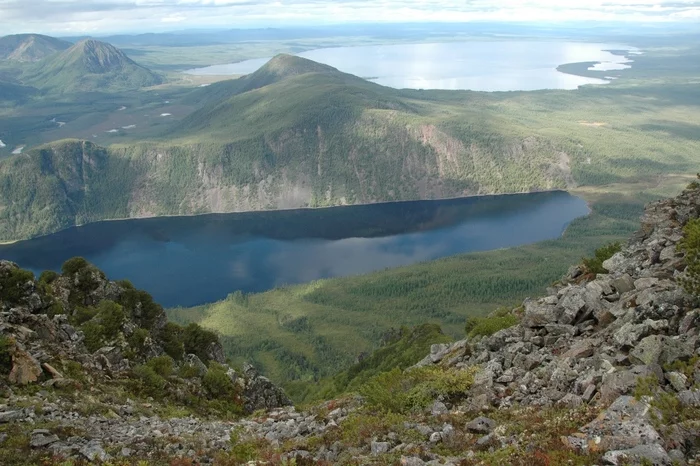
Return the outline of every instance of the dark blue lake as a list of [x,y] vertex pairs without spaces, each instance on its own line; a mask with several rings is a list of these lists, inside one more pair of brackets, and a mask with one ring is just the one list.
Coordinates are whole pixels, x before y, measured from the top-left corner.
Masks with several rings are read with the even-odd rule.
[[491,196],[435,201],[416,201],[332,208],[142,219],[102,222],[73,228],[51,235],[0,247],[0,258],[11,260],[36,273],[49,269],[58,270],[64,261],[75,256],[83,256],[103,270],[111,279],[130,279],[137,287],[147,290],[165,307],[191,306],[223,299],[233,291],[257,292],[283,285],[308,282],[316,279],[352,275],[429,260],[461,253],[510,247],[558,237],[572,220],[588,213],[587,204],[582,200],[563,191],[517,195]]

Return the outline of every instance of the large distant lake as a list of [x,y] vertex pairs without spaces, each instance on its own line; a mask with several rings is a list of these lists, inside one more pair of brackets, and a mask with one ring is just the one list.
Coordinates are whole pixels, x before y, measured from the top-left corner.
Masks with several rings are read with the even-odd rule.
[[0,247],[0,258],[12,260],[36,273],[48,269],[58,270],[64,261],[75,256],[83,256],[103,270],[113,279],[130,279],[137,287],[147,290],[164,306],[191,306],[222,299],[235,290],[256,292],[287,284],[303,283],[322,278],[352,275],[434,259],[466,252],[488,250],[525,244],[560,236],[570,221],[589,212],[584,201],[565,192],[548,192],[518,195],[476,197],[450,200],[403,202],[337,208],[141,219],[97,223],[73,228],[48,236]]
[[[342,71],[362,77],[382,85],[397,88],[428,89],[465,89],[481,91],[502,91],[552,89],[573,89],[586,84],[603,84],[610,81],[566,74],[555,70],[560,65],[569,63],[590,62],[600,63],[593,69],[609,71],[614,79],[616,70],[628,69],[630,61],[623,56],[613,54],[607,50],[630,50],[638,52],[635,48],[617,44],[540,41],[505,41],[483,41],[386,45],[318,49],[300,53],[299,56],[335,67]],[[196,75],[236,75],[253,73],[268,61],[268,57],[231,64],[210,66],[186,71]]]

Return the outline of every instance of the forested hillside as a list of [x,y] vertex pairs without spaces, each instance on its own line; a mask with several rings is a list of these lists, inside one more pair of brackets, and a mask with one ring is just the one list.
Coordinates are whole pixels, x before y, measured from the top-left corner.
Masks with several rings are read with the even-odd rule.
[[42,61],[35,64],[27,70],[21,79],[22,82],[36,87],[45,92],[58,93],[70,93],[98,91],[120,91],[137,89],[162,83],[163,79],[158,75],[139,65],[129,58],[124,52],[109,44],[92,39],[87,39],[77,43],[59,54],[49,55]]
[[301,58],[280,55],[252,75],[194,90],[182,100],[193,113],[145,138],[128,139],[101,149],[89,142],[60,141],[0,161],[0,241],[18,240],[101,219],[310,207],[557,189],[607,185],[631,186],[664,174],[695,172],[700,145],[693,123],[700,115],[700,96],[696,86],[677,81],[672,89],[650,78],[643,57],[637,59],[641,77],[616,86],[583,88],[577,91],[482,93],[463,91],[411,91],[386,88]]

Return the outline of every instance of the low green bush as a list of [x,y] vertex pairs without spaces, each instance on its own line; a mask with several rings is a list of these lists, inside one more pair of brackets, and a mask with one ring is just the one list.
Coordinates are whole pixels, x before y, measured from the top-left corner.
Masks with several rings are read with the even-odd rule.
[[506,315],[494,315],[486,317],[477,317],[469,318],[465,326],[465,331],[468,337],[473,338],[479,336],[489,336],[503,329],[511,327],[518,323],[518,318],[510,313]]
[[150,337],[150,332],[147,330],[142,328],[138,328],[128,337],[127,341],[131,349],[137,354],[141,353],[145,349],[145,345],[146,339]]
[[604,261],[605,261],[621,250],[621,244],[618,242],[612,242],[595,250],[593,258],[583,258],[582,261],[584,266],[589,273],[597,274],[601,274],[609,272],[602,265]]
[[126,317],[122,306],[112,301],[104,300],[99,303],[97,310],[97,317],[104,330],[104,337],[109,338],[115,336],[121,329],[125,321]]
[[207,351],[211,344],[218,342],[218,338],[216,334],[210,331],[204,329],[196,323],[189,323],[184,329],[182,336],[184,347],[184,351],[188,354],[196,354],[203,362],[207,363],[209,359]]
[[153,368],[146,365],[135,366],[133,370],[133,375],[140,383],[140,388],[144,393],[155,397],[158,396],[162,396],[167,383],[166,379],[157,373]]
[[97,314],[98,310],[92,307],[76,306],[72,316],[71,320],[74,325],[81,325],[86,322],[94,318]]
[[173,374],[173,370],[174,362],[172,358],[168,356],[162,356],[158,357],[155,357],[147,361],[146,365],[152,369],[159,375],[166,378]]
[[84,343],[89,352],[95,352],[103,346],[104,336],[104,327],[94,320],[90,320],[79,327],[81,329],[84,335]]
[[683,238],[678,244],[678,250],[684,253],[686,266],[685,275],[681,280],[681,284],[688,293],[696,297],[700,297],[700,219],[696,218],[690,220],[685,226],[683,230]]
[[26,294],[25,285],[34,280],[34,275],[32,272],[25,270],[12,268],[6,277],[0,278],[0,301],[3,301],[10,306],[18,305]]
[[211,362],[209,366],[209,369],[202,380],[202,385],[211,396],[217,398],[231,398],[235,396],[236,392],[234,384],[227,374],[225,368],[219,364]]
[[441,367],[421,367],[402,372],[398,369],[383,373],[371,379],[360,389],[360,393],[369,405],[380,411],[403,413],[424,409],[437,398],[450,399],[462,397],[466,395],[467,390],[471,387],[476,369],[472,368],[465,370],[445,369]]
[[79,272],[84,269],[90,266],[88,261],[82,257],[75,257],[68,260],[63,264],[61,269],[63,274],[68,275],[72,275]]
[[169,321],[159,333],[159,339],[166,354],[167,354],[175,360],[182,360],[184,355],[184,346],[182,339],[183,327]]

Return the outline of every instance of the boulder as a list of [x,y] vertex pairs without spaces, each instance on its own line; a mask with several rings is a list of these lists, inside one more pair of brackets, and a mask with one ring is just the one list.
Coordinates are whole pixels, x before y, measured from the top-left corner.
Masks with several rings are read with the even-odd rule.
[[10,350],[12,357],[12,368],[8,378],[9,378],[10,383],[18,385],[26,385],[37,381],[42,374],[42,370],[38,361],[26,351],[20,345],[16,343],[13,349]]
[[604,464],[611,465],[622,465],[641,464],[657,466],[664,466],[671,465],[672,461],[668,454],[661,445],[655,443],[653,444],[639,445],[629,449],[623,450],[607,451],[602,458]]
[[529,300],[524,303],[525,311],[524,315],[521,321],[521,326],[530,328],[543,327],[549,324],[556,324],[563,310],[552,305],[542,304]]
[[493,431],[497,425],[495,421],[489,418],[485,417],[477,417],[465,425],[465,429],[470,432],[474,433],[483,434],[487,434]]
[[391,446],[392,445],[388,442],[378,442],[375,441],[371,442],[371,454],[375,456],[383,454],[388,452]]
[[678,360],[688,360],[693,354],[693,348],[680,340],[660,335],[652,335],[645,338],[630,351],[630,360],[635,363],[648,365],[655,364],[666,365]]

